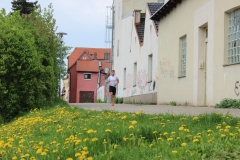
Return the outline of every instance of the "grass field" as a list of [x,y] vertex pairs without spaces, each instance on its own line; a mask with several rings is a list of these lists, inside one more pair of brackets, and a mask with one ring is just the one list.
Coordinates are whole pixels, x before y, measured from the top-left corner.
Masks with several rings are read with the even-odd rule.
[[160,159],[169,160],[181,159],[182,160],[229,159],[240,159],[240,118],[234,118],[230,115],[212,114],[195,116],[175,115],[171,114],[163,115],[152,115],[144,114],[144,110],[134,113],[128,113],[109,111],[89,111],[73,107],[66,106],[64,107],[56,106],[49,109],[39,110],[35,109],[28,114],[13,121],[13,122],[6,124],[0,126],[0,160],[21,160],[55,160],[59,159],[64,160],[73,160],[77,159],[82,160],[150,160]]

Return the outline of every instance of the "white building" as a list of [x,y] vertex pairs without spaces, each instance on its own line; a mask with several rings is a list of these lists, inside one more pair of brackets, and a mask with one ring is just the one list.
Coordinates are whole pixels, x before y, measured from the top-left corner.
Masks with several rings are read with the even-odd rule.
[[117,97],[124,97],[124,103],[132,102],[139,103],[157,103],[158,77],[158,35],[158,23],[157,23],[149,18],[164,4],[159,2],[158,0],[152,0],[151,3],[148,3],[149,0],[114,0],[113,5],[114,11],[113,18],[114,16],[113,37],[113,68],[118,76],[120,80],[117,90]]

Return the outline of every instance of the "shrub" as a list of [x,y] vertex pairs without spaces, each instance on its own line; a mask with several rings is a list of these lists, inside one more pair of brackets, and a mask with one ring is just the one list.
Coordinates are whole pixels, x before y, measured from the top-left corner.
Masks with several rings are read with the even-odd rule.
[[99,97],[99,99],[97,99],[96,103],[102,103],[102,101]]
[[215,105],[215,108],[239,108],[240,110],[240,99],[223,99],[220,103]]
[[171,100],[170,105],[175,106],[178,104],[174,101],[172,101]]
[[116,96],[114,99],[114,103],[117,104],[118,102],[118,98]]
[[123,103],[123,98],[118,98],[118,103],[121,104]]

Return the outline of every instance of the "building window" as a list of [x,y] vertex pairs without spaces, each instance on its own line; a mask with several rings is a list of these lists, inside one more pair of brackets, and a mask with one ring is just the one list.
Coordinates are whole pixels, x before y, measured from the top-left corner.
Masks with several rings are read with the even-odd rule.
[[85,81],[86,80],[90,80],[91,78],[91,74],[89,73],[85,73],[84,76]]
[[135,62],[134,65],[134,69],[133,74],[134,72],[133,82],[133,86],[136,86],[136,82],[137,72],[137,62]]
[[152,80],[152,67],[153,69],[152,64],[153,66],[152,61],[152,54],[148,56],[148,81],[151,82]]
[[106,60],[110,60],[110,53],[104,53],[104,59]]
[[228,63],[230,64],[239,63],[240,61],[240,9],[237,9],[229,14],[229,24],[228,41]]
[[123,86],[124,90],[126,87],[126,68],[124,68],[124,75],[123,79],[124,77],[123,82]]
[[180,76],[186,76],[186,61],[187,45],[187,37],[185,36],[183,37],[182,37],[180,41],[181,41],[180,44],[181,44],[180,49]]
[[119,56],[119,43],[120,43],[118,39],[117,44],[117,56]]

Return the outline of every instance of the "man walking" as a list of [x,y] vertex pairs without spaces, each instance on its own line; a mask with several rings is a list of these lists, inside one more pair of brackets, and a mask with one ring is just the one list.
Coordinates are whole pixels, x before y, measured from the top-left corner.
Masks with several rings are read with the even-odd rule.
[[115,75],[115,71],[113,70],[112,69],[111,76],[109,76],[107,83],[109,83],[109,91],[111,95],[112,106],[114,106],[114,99],[116,92],[116,86],[118,85],[119,81],[118,77]]

